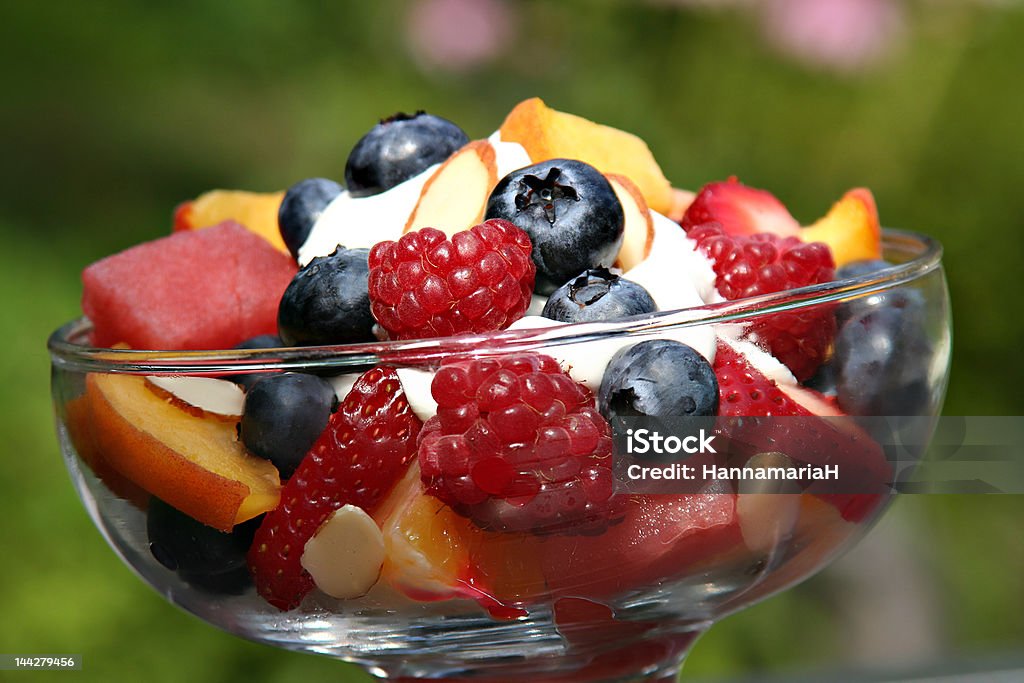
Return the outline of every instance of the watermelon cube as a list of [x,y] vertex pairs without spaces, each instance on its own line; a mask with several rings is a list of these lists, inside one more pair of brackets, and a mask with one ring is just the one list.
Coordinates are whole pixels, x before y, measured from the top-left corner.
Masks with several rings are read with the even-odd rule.
[[554,595],[602,599],[685,575],[692,567],[707,562],[717,555],[744,547],[736,506],[736,494],[723,492],[680,495],[637,495],[630,501],[625,519],[599,535],[554,535],[543,539],[538,553],[549,588]]
[[138,245],[94,263],[84,270],[82,309],[94,325],[93,344],[108,347],[122,342],[132,348],[170,350],[227,349],[252,336],[275,333],[279,300],[298,269],[293,260],[239,224],[228,220],[210,229],[182,232]]

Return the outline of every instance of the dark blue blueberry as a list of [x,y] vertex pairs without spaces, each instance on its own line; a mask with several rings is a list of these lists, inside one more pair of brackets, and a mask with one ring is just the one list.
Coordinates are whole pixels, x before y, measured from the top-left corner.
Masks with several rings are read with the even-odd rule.
[[[866,295],[853,300],[842,302],[837,308],[836,313],[837,323],[841,325],[851,318],[883,306],[893,306],[899,308],[914,308],[921,309],[924,305],[924,298],[919,290],[907,286],[903,286]],[[884,260],[862,260],[849,263],[838,269],[836,273],[836,279],[855,278],[871,274],[893,266]]]
[[601,173],[591,166],[576,160],[554,159],[513,171],[499,182],[489,197],[485,217],[509,220],[527,232],[533,243],[532,257],[537,267],[536,290],[542,294],[549,294],[582,272],[593,269],[612,266],[622,244],[624,225],[623,209],[611,186]]
[[838,399],[840,407],[849,414],[863,416],[910,416],[924,414],[931,409],[932,394],[928,374],[934,350],[926,332],[924,307],[912,299],[913,304],[896,306],[890,301],[863,310],[844,322],[836,338],[833,362],[836,367]]
[[179,576],[193,587],[207,593],[223,595],[242,595],[252,584],[252,579],[250,571],[246,565],[227,572],[212,574],[206,574],[180,573]]
[[893,265],[886,261],[879,259],[866,259],[864,260],[852,261],[838,268],[835,275],[836,279],[842,279],[855,278],[863,276],[889,268]]
[[567,323],[610,321],[657,311],[657,307],[647,290],[638,284],[613,274],[604,268],[587,271],[563,285],[549,296],[542,313],[543,317]]
[[307,239],[316,222],[325,209],[344,189],[339,184],[331,180],[322,178],[310,178],[298,182],[287,190],[278,211],[278,220],[279,230],[283,240],[293,257],[297,259],[299,249]]
[[259,350],[275,348],[279,348],[283,346],[282,340],[276,335],[264,334],[247,339],[235,346],[235,349],[244,350]]
[[[286,345],[277,335],[260,335],[246,340],[238,344],[235,348],[241,350],[258,350],[284,347]],[[269,375],[266,373],[251,373],[226,376],[224,378],[241,385],[247,392],[257,381]]]
[[463,130],[452,122],[437,116],[419,111],[412,115],[400,113],[383,120],[360,139],[350,153],[345,167],[345,181],[349,192],[356,197],[381,193],[417,175],[431,166],[445,160],[470,140]]
[[154,496],[150,501],[147,513],[147,530],[150,552],[164,566],[179,573],[197,575],[221,574],[246,567],[246,555],[260,520],[253,520],[236,526],[232,532],[226,533],[196,520]]
[[266,377],[255,384],[246,395],[240,426],[240,437],[250,452],[273,462],[284,479],[289,477],[326,427],[336,399],[333,387],[323,379],[312,375],[297,373],[284,373]]
[[803,383],[806,386],[828,396],[836,396],[837,390],[836,364],[831,361],[819,366],[814,375]]
[[375,340],[372,331],[375,322],[371,313],[368,289],[368,249],[345,249],[340,246],[329,256],[315,258],[298,272],[283,294],[278,310],[278,330],[281,338],[288,346],[332,345]]
[[620,350],[614,355],[606,368],[598,394],[598,407],[605,418],[646,416],[657,417],[695,417],[714,416],[718,413],[719,397],[718,382],[712,367],[704,357],[687,344],[669,340],[658,339],[641,342]]

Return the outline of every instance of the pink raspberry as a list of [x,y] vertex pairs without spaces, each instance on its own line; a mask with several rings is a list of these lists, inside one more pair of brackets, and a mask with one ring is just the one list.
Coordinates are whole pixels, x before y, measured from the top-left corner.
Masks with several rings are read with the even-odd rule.
[[622,515],[621,496],[614,496],[611,429],[596,409],[591,391],[564,373],[553,358],[536,353],[497,358],[454,362],[441,366],[432,383],[432,395],[438,403],[438,413],[425,424],[419,440],[418,457],[426,490],[485,529],[542,533],[593,530]]
[[[834,280],[835,264],[828,246],[819,242],[806,243],[795,237],[781,237],[768,233],[748,235],[728,235],[719,223],[708,223],[689,229],[688,236],[697,242],[697,247],[711,259],[718,291],[729,300],[792,289]],[[761,317],[751,327],[751,332],[760,344],[786,365],[800,381],[808,380],[823,361],[835,335],[834,305],[827,304],[800,311],[779,313]]]
[[483,332],[504,329],[524,314],[531,300],[536,269],[531,257],[532,245],[527,234],[508,221],[493,219],[456,234],[449,241],[444,233],[433,228],[425,228],[405,234],[397,242],[385,241],[373,246],[369,256],[369,293],[372,315],[392,340],[447,336],[468,332]]

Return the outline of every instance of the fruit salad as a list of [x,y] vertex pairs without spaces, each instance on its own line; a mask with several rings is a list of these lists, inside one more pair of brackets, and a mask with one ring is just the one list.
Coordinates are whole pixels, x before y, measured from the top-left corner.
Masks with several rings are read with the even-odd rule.
[[[642,139],[529,100],[518,104],[490,137],[472,139],[453,122],[422,111],[383,118],[351,150],[340,181],[314,177],[273,193],[215,190],[177,207],[172,233],[86,267],[82,305],[95,347],[146,350],[279,349],[301,347],[415,348],[422,340],[488,338],[503,330],[587,330],[587,334],[539,349],[475,354],[470,346],[421,364],[382,362],[347,372],[270,371],[193,376],[88,373],[82,391],[63,405],[64,422],[83,465],[102,488],[145,514],[146,555],[211,600],[240,595],[258,612],[305,614],[375,605],[411,611],[454,600],[499,622],[546,610],[571,633],[574,612],[615,609],[645,591],[672,586],[701,587],[712,575],[724,598],[753,587],[765,594],[805,576],[880,510],[892,472],[881,447],[857,427],[763,427],[733,418],[815,418],[924,412],[931,345],[922,322],[924,302],[913,290],[700,325],[669,325],[637,335],[600,333],[673,311],[718,306],[883,270],[881,232],[873,194],[863,187],[846,192],[818,221],[804,227],[774,195],[727,177],[692,192],[672,186]],[[829,494],[797,487],[775,490],[722,480],[699,481],[690,489],[635,492],[616,466],[615,421],[637,418],[699,417],[731,443],[728,464],[759,467],[796,465],[831,459],[856,464],[878,487]]]

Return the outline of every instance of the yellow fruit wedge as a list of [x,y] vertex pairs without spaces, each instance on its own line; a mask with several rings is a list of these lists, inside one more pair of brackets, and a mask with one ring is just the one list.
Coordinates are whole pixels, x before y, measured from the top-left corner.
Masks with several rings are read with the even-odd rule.
[[642,139],[632,134],[573,115],[551,109],[539,98],[532,98],[519,103],[509,114],[501,126],[500,134],[503,141],[516,142],[523,146],[534,163],[554,158],[576,159],[590,164],[605,174],[615,174],[627,177],[640,188],[649,207],[657,212],[667,214],[673,204],[671,187],[647,145]]
[[805,241],[821,241],[830,246],[837,268],[854,261],[866,259],[878,259],[882,258],[880,225],[874,197],[869,189],[857,188],[849,191],[835,204],[825,216],[810,226],[803,228],[800,237]]
[[103,455],[107,463],[132,482],[183,512],[210,526],[227,532],[235,525],[277,507],[281,487],[277,469],[268,461],[249,454],[237,438],[235,423],[217,417],[184,410],[175,402],[153,391],[142,376],[92,373],[86,376],[86,392],[92,423],[92,434],[96,447]]
[[200,229],[212,226],[227,220],[234,220],[265,239],[283,253],[289,253],[281,236],[278,224],[278,211],[285,192],[260,193],[237,190],[216,189],[205,193],[194,199],[180,204],[175,211],[173,231]]

